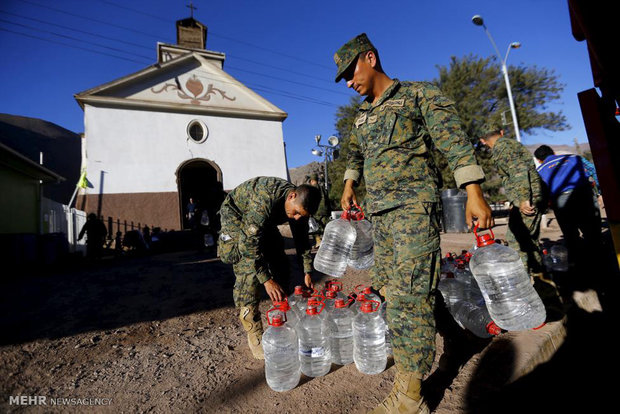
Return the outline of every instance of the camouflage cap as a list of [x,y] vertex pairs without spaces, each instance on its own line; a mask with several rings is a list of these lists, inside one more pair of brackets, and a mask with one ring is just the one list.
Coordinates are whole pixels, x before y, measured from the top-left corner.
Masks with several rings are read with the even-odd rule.
[[370,41],[365,33],[362,33],[344,44],[334,55],[334,60],[337,66],[337,72],[335,80],[337,82],[340,80],[343,74],[347,69],[355,60],[360,53],[371,50],[377,53],[377,50]]
[[492,122],[485,122],[480,129],[480,138],[488,138],[492,136],[500,133],[504,128],[500,125],[496,123]]
[[319,181],[318,180],[318,175],[315,173],[314,173],[310,175],[309,180]]

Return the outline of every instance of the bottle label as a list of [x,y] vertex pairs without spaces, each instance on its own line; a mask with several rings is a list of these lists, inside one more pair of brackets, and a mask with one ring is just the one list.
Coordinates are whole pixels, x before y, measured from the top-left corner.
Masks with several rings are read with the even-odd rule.
[[325,349],[322,347],[313,347],[309,348],[301,348],[299,349],[299,353],[304,356],[314,358],[323,357],[325,354]]

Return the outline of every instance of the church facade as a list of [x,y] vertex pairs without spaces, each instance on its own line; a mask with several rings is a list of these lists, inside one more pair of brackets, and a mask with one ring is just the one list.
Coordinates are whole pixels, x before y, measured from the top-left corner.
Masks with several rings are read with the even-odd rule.
[[75,98],[84,111],[83,163],[89,185],[79,197],[77,207],[113,220],[130,221],[169,230],[177,230],[187,227],[185,207],[191,197],[214,216],[225,193],[244,181],[255,176],[275,176],[287,179],[288,173],[282,127],[287,114],[242,84],[224,71],[225,54],[204,49],[207,28],[191,18],[177,22],[178,45],[158,44],[158,63],[135,73],[77,94]]

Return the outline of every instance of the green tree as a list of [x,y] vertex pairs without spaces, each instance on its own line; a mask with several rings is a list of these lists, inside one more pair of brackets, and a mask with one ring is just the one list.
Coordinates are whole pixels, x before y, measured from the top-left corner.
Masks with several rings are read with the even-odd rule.
[[[481,186],[489,201],[494,202],[504,199],[501,187],[501,180],[490,158],[489,152],[478,146],[478,138],[483,134],[485,123],[502,126],[507,137],[514,137],[514,132],[505,82],[499,66],[494,58],[481,58],[472,54],[461,58],[452,57],[449,66],[437,66],[440,76],[432,81],[448,96],[453,99],[462,122],[463,129],[473,144],[478,147],[477,158],[485,172],[486,180]],[[527,133],[539,128],[555,131],[560,131],[570,128],[563,113],[547,111],[548,104],[560,98],[560,94],[564,87],[558,80],[553,71],[536,67],[508,66],[508,72],[520,130]],[[435,153],[435,157],[441,169],[444,180],[443,188],[449,188],[455,185],[443,154]]]
[[[481,58],[472,54],[461,58],[451,57],[450,66],[437,66],[440,76],[433,81],[444,93],[455,101],[457,110],[462,120],[464,131],[474,144],[482,133],[484,124],[491,123],[503,126],[507,135],[513,134],[512,120],[506,87],[499,65],[495,62],[495,58]],[[553,71],[536,67],[508,66],[508,72],[520,130],[527,133],[539,128],[555,131],[561,131],[570,127],[561,111],[557,113],[546,110],[549,103],[560,98],[560,94],[564,87],[558,80]]]

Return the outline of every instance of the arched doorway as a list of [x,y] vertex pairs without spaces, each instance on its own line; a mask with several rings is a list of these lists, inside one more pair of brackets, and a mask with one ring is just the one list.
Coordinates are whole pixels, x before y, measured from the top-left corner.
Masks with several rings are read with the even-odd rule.
[[[212,230],[219,231],[219,222],[217,214],[226,194],[223,190],[221,172],[220,168],[214,163],[210,161],[201,159],[188,161],[180,166],[177,173],[177,177],[179,200],[181,211],[181,229],[199,228],[201,214],[205,209],[208,213]],[[195,219],[192,224],[187,218],[187,207],[191,197],[197,208]]]

